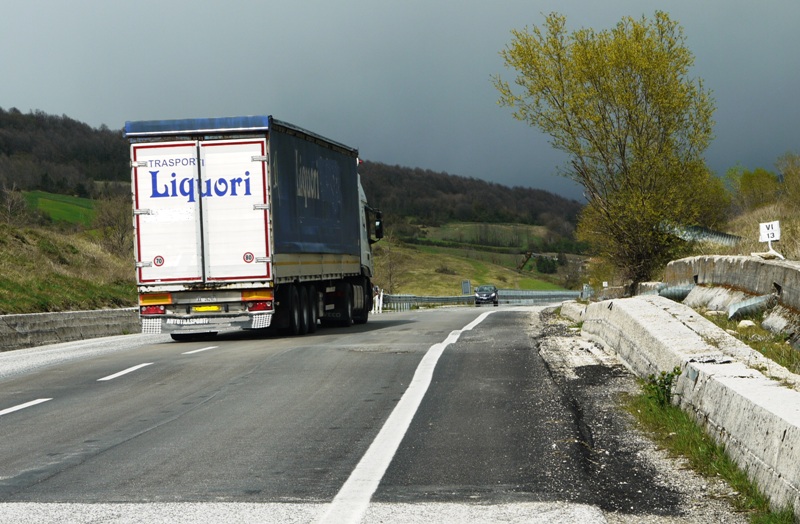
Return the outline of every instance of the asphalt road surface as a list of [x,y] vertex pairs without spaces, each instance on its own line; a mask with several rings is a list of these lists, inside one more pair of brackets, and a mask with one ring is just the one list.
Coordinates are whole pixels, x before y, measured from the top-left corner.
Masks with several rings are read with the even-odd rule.
[[571,365],[556,339],[535,307],[434,309],[374,316],[367,325],[325,330],[300,338],[235,334],[200,342],[176,343],[166,337],[135,335],[0,353],[0,522],[667,522],[698,521],[704,510],[732,523],[736,516],[692,498],[642,452],[646,444],[631,441],[624,417],[614,414],[615,383],[632,381],[620,365],[592,361]]

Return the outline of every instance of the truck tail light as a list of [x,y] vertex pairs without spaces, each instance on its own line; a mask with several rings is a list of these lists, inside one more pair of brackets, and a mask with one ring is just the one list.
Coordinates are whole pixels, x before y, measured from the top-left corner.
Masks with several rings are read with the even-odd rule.
[[151,294],[139,294],[139,306],[165,305],[172,304],[172,295],[169,293],[155,293]]
[[273,310],[274,291],[270,288],[266,288],[264,289],[255,289],[242,291],[242,298],[249,312],[269,311]]
[[248,302],[247,307],[248,311],[252,312],[261,311],[271,311],[273,308],[273,301],[257,301],[255,302]]
[[262,289],[248,290],[242,291],[241,295],[243,301],[248,302],[253,301],[271,301],[274,297],[274,293],[272,289],[266,288],[268,289]]
[[142,315],[158,315],[166,313],[166,307],[163,305],[154,305],[150,306],[143,306],[139,309]]

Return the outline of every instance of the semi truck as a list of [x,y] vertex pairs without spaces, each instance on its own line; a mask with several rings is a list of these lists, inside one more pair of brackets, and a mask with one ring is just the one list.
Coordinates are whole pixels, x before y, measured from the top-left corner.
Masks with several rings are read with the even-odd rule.
[[136,121],[125,122],[124,133],[130,144],[136,277],[140,318],[143,333],[169,333],[174,340],[188,340],[228,331],[275,328],[292,336],[316,331],[318,324],[347,326],[367,322],[373,300],[373,262],[371,245],[383,236],[382,216],[368,204],[358,175],[358,150],[270,116]]

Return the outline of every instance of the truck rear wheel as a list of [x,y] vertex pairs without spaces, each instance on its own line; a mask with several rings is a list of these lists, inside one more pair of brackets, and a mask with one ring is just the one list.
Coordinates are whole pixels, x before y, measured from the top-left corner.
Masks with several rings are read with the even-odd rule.
[[340,325],[344,327],[348,327],[353,325],[354,321],[353,308],[354,310],[353,301],[353,286],[349,283],[343,283],[343,289],[342,306],[341,310],[342,312]]
[[307,332],[310,333],[315,333],[317,328],[318,316],[318,300],[316,288],[313,286],[307,286],[306,291],[308,299],[308,310],[309,320]]
[[357,309],[353,316],[354,324],[365,324],[368,320],[369,313],[372,306],[372,302],[371,287],[368,279],[364,278],[359,285],[355,286],[356,292],[361,293],[362,295],[362,300],[356,301],[362,305],[361,309]]
[[300,334],[302,319],[301,317],[300,300],[299,294],[296,286],[290,285],[286,293],[289,302],[286,305],[286,311],[289,317],[286,326],[283,333],[290,336],[296,336]]
[[306,287],[302,286],[296,287],[299,299],[299,318],[298,335],[304,335],[309,332],[309,327],[311,322],[310,317],[311,313],[310,312],[309,299]]

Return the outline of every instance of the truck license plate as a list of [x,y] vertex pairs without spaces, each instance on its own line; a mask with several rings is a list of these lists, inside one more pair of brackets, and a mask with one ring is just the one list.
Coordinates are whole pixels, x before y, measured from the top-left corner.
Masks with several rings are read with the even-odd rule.
[[192,308],[194,312],[217,312],[221,311],[221,306],[217,305],[204,305],[200,306],[195,306]]

